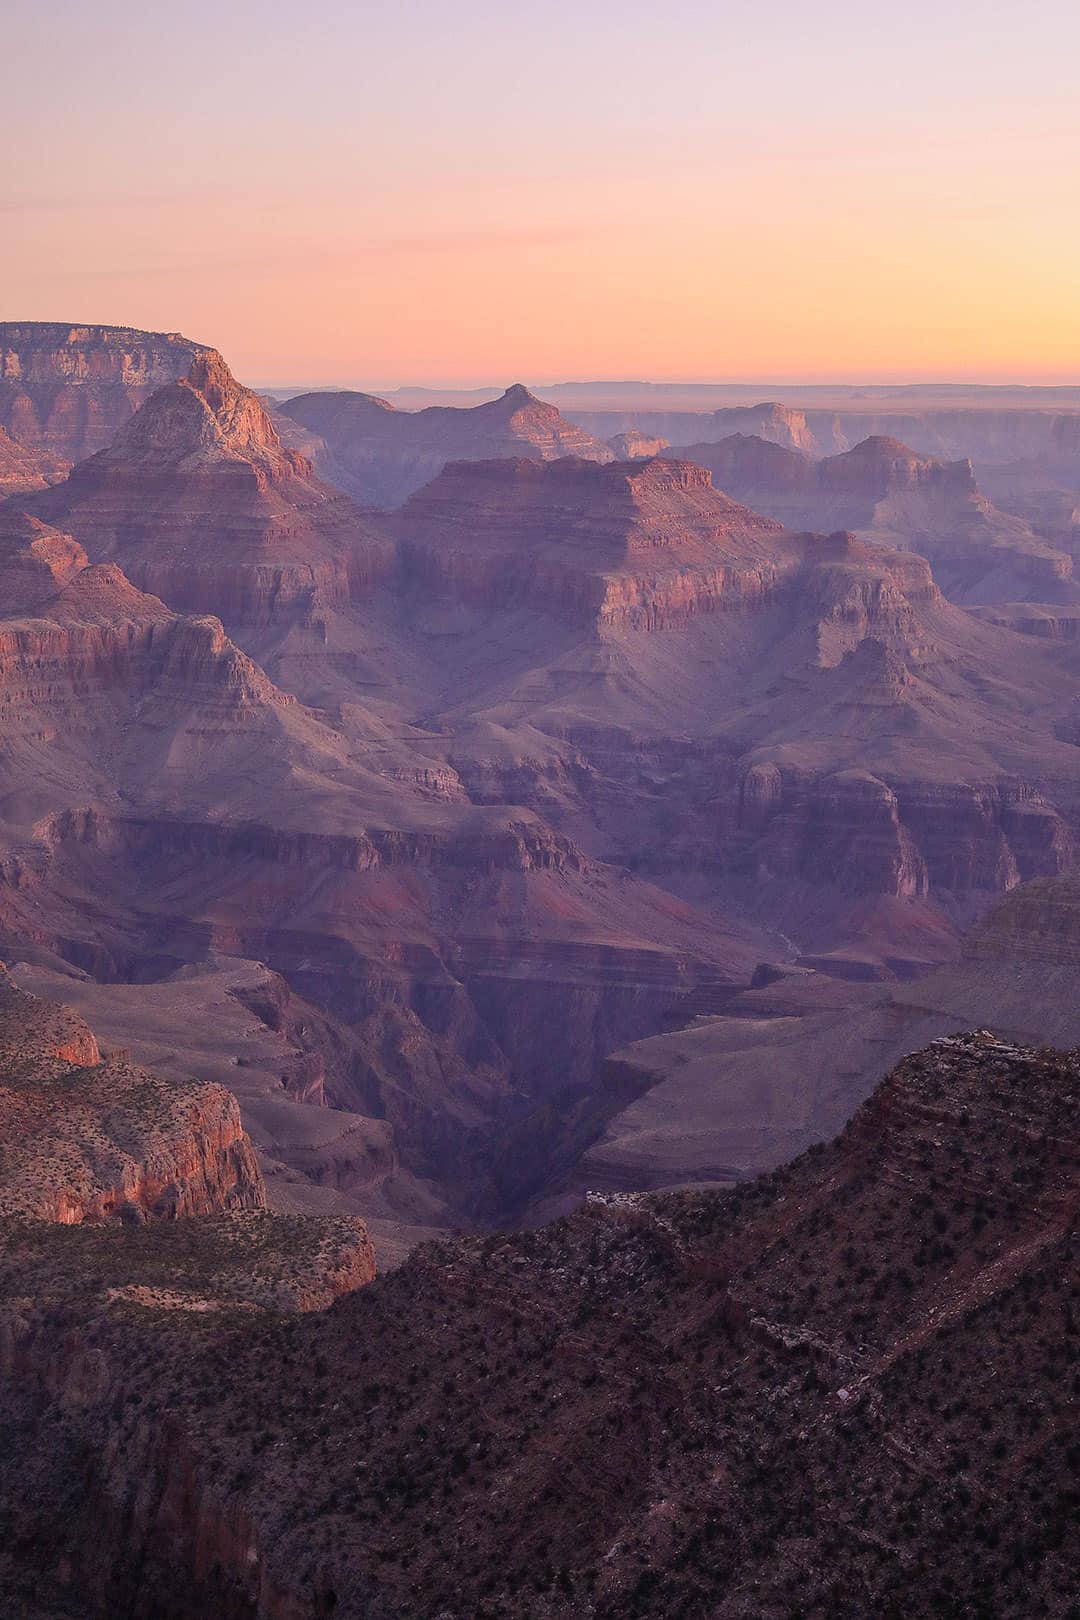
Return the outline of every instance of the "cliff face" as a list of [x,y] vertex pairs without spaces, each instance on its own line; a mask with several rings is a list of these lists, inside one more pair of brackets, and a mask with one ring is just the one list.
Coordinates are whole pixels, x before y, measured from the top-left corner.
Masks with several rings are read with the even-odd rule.
[[306,620],[364,595],[392,565],[392,551],[344,497],[314,479],[310,461],[284,446],[258,396],[239,386],[216,350],[197,353],[183,377],[156,391],[116,435],[113,444],[75,469],[63,484],[34,499],[31,510],[72,530],[94,561],[116,559],[134,582],[184,612],[213,613],[233,628],[256,628]]
[[3,584],[3,605],[6,616],[33,609],[49,601],[86,566],[88,560],[84,551],[71,537],[8,506],[0,509],[0,578]]
[[0,500],[19,494],[45,489],[50,481],[48,474],[57,472],[52,459],[33,451],[13,439],[4,429],[0,427]]
[[[584,855],[574,841],[519,805],[473,806],[451,767],[418,758],[377,729],[370,745],[331,728],[273,685],[213,619],[184,617],[132,586],[114,562],[81,567],[78,547],[33,519],[16,523],[0,577],[27,602],[25,612],[0,623],[0,733],[8,765],[8,799],[0,861],[0,929],[13,950],[49,967],[67,964],[110,984],[180,975],[217,953],[268,963],[326,1019],[277,1077],[289,1098],[326,1099],[346,1113],[335,1136],[266,1113],[264,1146],[305,1193],[314,1185],[376,1192],[398,1164],[433,1181],[452,1208],[500,1210],[529,1193],[542,1161],[499,1162],[499,1136],[543,1109],[550,1153],[565,1152],[604,1047],[648,1030],[704,983],[728,983],[751,959],[739,933]],[[442,1216],[435,1193],[409,1198],[422,1223]],[[561,1040],[537,1038],[554,1020]]]
[[262,1180],[234,1098],[220,1086],[167,1083],[121,1059],[103,1060],[90,1031],[73,1015],[40,1004],[13,985],[6,975],[0,980],[0,1134],[0,1213],[72,1224],[120,1218],[131,1221],[180,1217],[266,1205]]
[[397,524],[405,577],[421,588],[487,608],[507,610],[520,604],[584,625],[654,629],[716,610],[737,610],[764,599],[792,558],[778,526],[712,490],[709,474],[689,464],[658,458],[639,466],[631,461],[607,466],[569,458],[548,465],[520,460],[456,463],[407,503]]
[[[217,619],[179,617],[156,598],[136,590],[114,563],[82,567],[68,537],[39,533],[15,560],[10,576],[32,602],[22,617],[0,621],[0,729],[15,748],[74,730],[84,741],[116,715],[117,707],[137,710],[143,726],[156,731],[166,717],[194,738],[213,730],[241,735],[265,728],[266,720],[295,700],[276,691],[265,675],[230,642]],[[82,783],[82,793],[92,795],[95,773]]]
[[[837,1141],[728,1194],[596,1195],[574,1217],[537,1232],[444,1242],[322,1314],[285,1318],[250,1308],[238,1322],[236,1266],[223,1268],[212,1222],[177,1252],[183,1222],[148,1249],[149,1233],[0,1235],[0,1315],[5,1375],[0,1422],[34,1438],[26,1453],[35,1488],[15,1509],[14,1551],[24,1573],[59,1569],[92,1610],[123,1620],[324,1616],[532,1620],[539,1601],[553,1620],[711,1613],[723,1620],[789,1616],[794,1601],[826,1613],[857,1589],[874,1609],[937,1620],[944,1590],[955,1609],[1021,1620],[1035,1603],[1064,1618],[1080,1573],[1069,1482],[1071,1360],[1077,1331],[1070,1299],[1080,1182],[1075,1056],[1015,1047],[983,1035],[949,1037],[910,1057],[882,1083]],[[123,1270],[178,1292],[171,1309],[139,1310]],[[184,1310],[184,1296],[217,1270],[218,1311]]]
[[662,438],[645,434],[637,430],[632,429],[613,436],[608,442],[617,462],[651,458],[662,453],[668,446],[668,442]]
[[970,460],[947,463],[914,452],[898,440],[887,436],[871,436],[848,452],[823,460],[818,466],[818,483],[822,489],[873,502],[907,488],[930,489],[961,497],[975,493],[976,486]]
[[304,429],[319,436],[322,447],[317,453],[322,472],[364,505],[392,508],[439,474],[449,461],[464,459],[477,461],[497,457],[528,458],[545,461],[571,456],[602,462],[613,460],[613,450],[562,417],[557,407],[542,402],[521,385],[512,386],[497,400],[472,408],[432,407],[416,412],[403,412],[372,396],[345,392],[302,395],[281,406],[282,413]]
[[[599,468],[576,463],[456,465],[407,503],[395,523],[415,601],[465,604],[490,636],[500,614],[516,614],[523,651],[520,676],[507,656],[484,717],[506,729],[528,721],[556,742],[565,773],[527,771],[513,753],[501,769],[468,761],[469,742],[457,742],[453,763],[470,791],[491,799],[513,792],[546,809],[582,800],[623,858],[675,882],[710,873],[797,939],[810,892],[841,908],[856,896],[880,894],[916,901],[993,892],[1068,864],[1077,845],[1073,790],[1052,785],[1059,766],[1071,781],[1076,763],[1061,745],[1066,733],[1036,751],[1024,719],[1037,686],[1047,691],[1051,709],[1063,715],[1070,679],[1063,664],[1029,658],[1017,636],[986,640],[986,629],[944,599],[926,560],[914,551],[885,550],[847,534],[793,537],[732,503],[687,464],[661,459]],[[995,689],[982,679],[988,667],[1012,671]],[[540,616],[552,621],[545,665]],[[797,457],[797,475],[817,477],[813,464]]]
[[755,406],[723,408],[713,413],[712,420],[714,430],[721,429],[725,437],[730,433],[749,432],[773,444],[796,451],[811,452],[816,448],[816,441],[808,426],[805,413],[777,402],[766,402]]
[[763,1171],[835,1132],[874,1088],[883,1066],[902,1062],[906,1054],[959,1028],[982,1027],[1005,1041],[1073,1047],[1080,1041],[1080,1008],[1074,992],[1080,952],[1080,883],[1073,868],[1011,888],[966,935],[951,961],[932,969],[924,959],[913,982],[875,982],[874,934],[886,920],[864,908],[859,944],[835,955],[806,955],[797,966],[762,965],[748,988],[731,997],[722,1015],[647,1038],[612,1055],[610,1084],[623,1086],[625,1101],[541,1211],[568,1207],[590,1187],[614,1191],[720,1183]]
[[130,416],[155,390],[187,374],[194,360],[208,351],[177,334],[148,333],[129,328],[38,322],[0,322],[0,427],[29,452],[43,456],[53,477],[108,445]]
[[871,436],[844,453],[818,460],[760,438],[740,435],[714,443],[699,442],[680,449],[678,453],[710,469],[718,486],[791,527],[819,530],[850,529],[885,545],[909,547],[929,558],[947,595],[963,603],[1026,600],[1071,603],[1080,592],[1072,578],[1072,559],[1021,517],[997,508],[979,492],[969,458],[948,463],[918,452],[889,436]]

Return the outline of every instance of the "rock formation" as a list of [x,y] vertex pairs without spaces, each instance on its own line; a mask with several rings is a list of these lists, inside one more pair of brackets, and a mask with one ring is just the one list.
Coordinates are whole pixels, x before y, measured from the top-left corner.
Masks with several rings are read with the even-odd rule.
[[266,1220],[248,1216],[231,1247],[215,1222],[111,1233],[12,1231],[0,1222],[0,1433],[21,1436],[25,1467],[2,1494],[8,1591],[36,1582],[38,1598],[76,1590],[89,1615],[289,1616],[291,1620],[437,1620],[715,1616],[720,1620],[850,1612],[851,1607],[933,1620],[945,1612],[1024,1620],[1034,1608],[1065,1620],[1080,1577],[1072,1482],[1075,1240],[1080,1180],[1077,1055],[1019,1047],[979,1034],[948,1037],[907,1059],[883,1081],[838,1140],[728,1194],[594,1195],[572,1219],[522,1235],[463,1238],[418,1252],[404,1267],[318,1313],[290,1317],[269,1305],[252,1257]]
[[956,601],[1001,603],[1016,600],[1070,603],[1080,599],[1080,585],[1074,581],[1072,557],[1040,536],[1023,518],[999,510],[980,493],[969,459],[946,464],[888,437],[870,437],[847,452],[815,462],[801,453],[742,434],[716,443],[698,443],[680,448],[678,454],[709,468],[718,486],[791,527],[821,530],[849,529],[885,545],[911,547],[931,560],[941,587]]
[[[0,930],[11,954],[53,972],[73,968],[109,984],[177,979],[177,1010],[198,1021],[220,957],[267,963],[301,999],[296,1041],[272,1081],[304,1108],[328,1098],[343,1117],[315,1123],[274,1107],[246,1073],[230,1083],[246,1103],[285,1203],[311,1208],[312,1187],[333,1194],[333,1204],[413,1228],[443,1223],[455,1209],[498,1210],[527,1195],[549,1160],[566,1156],[608,1102],[590,1091],[595,1064],[610,1045],[653,1028],[705,985],[721,994],[753,961],[742,933],[593,858],[523,805],[472,803],[452,768],[388,733],[354,704],[347,729],[333,728],[274,685],[209,616],[185,617],[133,586],[114,562],[89,565],[69,537],[8,513],[8,548],[0,547],[0,587],[20,611],[0,624],[0,729],[8,768],[0,868]],[[538,1109],[542,1115],[531,1149],[506,1160],[498,1147],[503,1133],[523,1131]],[[554,1020],[560,1039],[536,1039]],[[417,1174],[436,1186],[423,1195]]]
[[319,439],[325,448],[317,452],[317,466],[330,481],[339,485],[363,505],[392,509],[438,474],[448,462],[460,459],[479,460],[504,456],[548,461],[572,455],[604,463],[613,459],[612,449],[563,418],[557,407],[542,402],[520,384],[509,388],[499,399],[470,408],[434,407],[406,413],[375,397],[348,391],[302,395],[280,406],[281,413]]
[[36,454],[10,437],[4,429],[0,427],[0,501],[12,496],[46,488],[50,480],[46,473],[53,471],[53,463],[48,459]]
[[454,463],[408,502],[397,525],[405,585],[502,611],[519,605],[581,625],[654,629],[716,610],[736,610],[767,597],[788,557],[779,526],[713,490],[708,473],[688,464],[656,457],[640,467],[631,462],[606,465],[569,458],[550,463],[520,460]]
[[662,436],[668,445],[681,447],[704,442],[711,444],[733,437],[755,437],[776,446],[816,458],[849,448],[852,441],[841,430],[838,418],[771,400],[749,405],[725,406],[710,412],[675,409],[643,409],[630,411],[590,410],[575,411],[575,418],[587,429],[610,439],[616,433]]
[[104,1060],[89,1029],[73,1015],[27,996],[0,968],[0,1213],[74,1224],[118,1219],[141,1221],[265,1207],[265,1189],[234,1098],[219,1085],[164,1081],[118,1056]]
[[662,438],[643,434],[639,430],[632,429],[615,435],[608,442],[617,461],[625,461],[647,459],[660,454],[668,447],[668,441]]
[[345,497],[318,482],[305,458],[285,448],[258,397],[239,386],[215,350],[196,353],[185,376],[156,391],[118,433],[111,445],[74,469],[68,480],[31,502],[33,511],[75,533],[94,561],[116,559],[136,585],[161,596],[183,612],[214,613],[234,629],[306,622],[363,594],[388,564],[390,551]]
[[88,563],[86,553],[70,535],[64,534],[41,521],[11,507],[0,507],[0,577],[3,587],[3,608],[6,615],[32,610],[54,598]]
[[[555,817],[586,810],[608,851],[699,896],[707,886],[798,937],[810,905],[818,932],[841,946],[821,904],[844,908],[869,895],[900,897],[921,917],[931,961],[949,934],[934,900],[997,892],[1021,878],[1059,870],[1074,857],[1074,792],[1050,786],[1074,774],[1070,661],[974,619],[944,600],[924,559],[911,552],[889,552],[844,535],[796,538],[751,517],[681,464],[661,458],[646,464],[454,467],[408,503],[396,520],[414,647],[451,652],[440,673],[442,701],[460,729],[451,761],[470,793],[523,795]],[[512,737],[527,721],[532,759],[540,732],[557,753],[538,772],[514,760]],[[501,613],[515,612],[515,644],[490,678],[490,646]],[[470,635],[450,638],[433,604],[456,604]],[[1041,703],[1034,690],[1044,690],[1049,724],[1037,745],[1026,717]],[[919,959],[910,934],[889,958]],[[995,689],[983,680],[989,667],[1011,672]]]
[[[162,1020],[195,1024],[221,1003],[223,975],[277,976],[296,1009],[280,1026],[289,1051],[227,1079],[247,1109],[272,1190],[288,1207],[349,1209],[413,1232],[462,1220],[506,1220],[549,1192],[626,1104],[625,1071],[604,1066],[612,1050],[733,1002],[760,956],[796,956],[840,980],[912,977],[955,955],[962,929],[1003,891],[1075,860],[1080,814],[1075,645],[977,620],[944,599],[924,558],[844,534],[796,535],[717,489],[705,469],[669,456],[622,463],[532,455],[453,463],[377,526],[323,484],[212,350],[203,352],[61,486],[24,499],[33,523],[7,508],[0,552],[12,615],[0,625],[0,718],[11,761],[1,868],[0,927],[8,951],[37,973],[89,975],[85,1004],[143,1054],[149,1031],[122,990],[152,980]],[[841,502],[971,501],[970,475],[875,446],[832,470]],[[785,479],[793,500],[821,475],[803,453],[743,437],[727,441],[730,464]],[[475,433],[478,411],[445,411],[456,433]],[[366,420],[403,416],[368,400],[353,407]]]
[[122,327],[73,325],[44,322],[0,322],[0,427],[30,454],[40,457],[51,479],[108,445],[136,409],[157,389],[186,375],[194,359],[206,350],[178,334],[150,333]]
[[[616,409],[612,400],[603,408],[587,396],[580,404],[558,389],[550,391],[585,429],[605,438],[629,429],[665,436],[672,445],[719,441],[736,433],[761,437],[819,458],[846,451],[869,437],[893,437],[921,454],[945,460],[971,459],[982,475],[987,469],[1015,464],[1053,465],[1063,471],[1076,464],[1069,447],[1080,413],[1076,408],[1074,390],[1049,391],[1071,396],[1068,414],[1023,400],[1004,408],[994,407],[972,389],[970,406],[943,406],[932,388],[912,389],[901,402],[899,389],[891,402],[872,399],[870,391],[834,390],[829,403],[815,406],[812,394],[797,387],[785,391],[786,402],[725,406],[711,411],[690,408],[687,395],[681,404],[670,394],[668,407],[657,407],[650,396],[631,387],[629,401]],[[818,389],[818,397],[831,391]]]
[[1005,1040],[1029,1044],[1047,1042],[1070,1048],[1080,1044],[1080,1008],[1075,993],[1080,947],[1080,875],[1074,867],[1053,878],[1036,879],[1011,890],[963,939],[958,958],[901,985],[836,977],[833,963],[768,968],[763,965],[747,990],[731,1000],[725,1016],[700,1018],[686,1028],[648,1038],[612,1055],[610,1085],[628,1099],[545,1210],[572,1206],[589,1186],[617,1190],[730,1182],[772,1167],[839,1129],[876,1084],[881,1068],[900,1062],[907,1052],[961,1027],[983,1027]]

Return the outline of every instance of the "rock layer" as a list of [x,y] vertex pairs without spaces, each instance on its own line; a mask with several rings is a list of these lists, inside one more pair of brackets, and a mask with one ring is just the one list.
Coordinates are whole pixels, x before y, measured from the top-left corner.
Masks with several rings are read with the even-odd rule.
[[[569,1620],[709,1614],[725,1620],[834,1608],[856,1589],[873,1609],[931,1620],[949,1605],[1019,1620],[1035,1605],[1065,1617],[1080,1569],[1069,1483],[1074,1250],[1080,1170],[1076,1055],[1018,1048],[979,1034],[937,1041],[892,1072],[838,1140],[728,1195],[596,1196],[573,1219],[517,1236],[462,1239],[420,1252],[400,1271],[340,1300],[329,1312],[286,1318],[241,1292],[214,1223],[179,1223],[151,1248],[148,1233],[0,1234],[0,1425],[24,1436],[28,1492],[3,1500],[22,1577],[68,1580],[95,1615],[363,1620],[472,1620],[486,1612],[511,1620]],[[123,1284],[140,1269],[164,1291],[176,1278],[186,1260],[180,1299],[146,1310]],[[218,1309],[191,1310],[190,1288],[218,1268]]]
[[179,334],[151,333],[123,327],[70,325],[44,322],[0,322],[0,427],[28,452],[42,457],[52,477],[107,446],[135,410],[157,389],[187,374],[194,359],[207,351]]
[[32,510],[74,532],[94,561],[117,559],[134,582],[184,612],[214,613],[232,628],[305,621],[365,594],[391,563],[391,551],[345,497],[315,480],[309,461],[285,447],[256,395],[239,386],[215,350],[195,355],[186,375],[156,392],[126,424],[109,447],[75,469],[67,481],[34,501]]
[[318,436],[317,463],[324,474],[362,504],[386,508],[395,507],[438,474],[448,462],[461,459],[478,460],[505,456],[549,461],[572,455],[604,463],[613,459],[612,449],[563,418],[556,407],[542,402],[521,385],[514,385],[496,400],[472,408],[432,407],[416,412],[402,412],[377,397],[345,391],[297,396],[280,407],[281,413],[305,431]]
[[688,444],[677,452],[710,469],[718,486],[790,526],[811,529],[850,529],[886,545],[903,545],[928,556],[946,593],[963,603],[1023,600],[1071,602],[1080,592],[1073,581],[1071,555],[1049,543],[1022,518],[998,509],[980,493],[969,458],[948,463],[914,451],[893,437],[869,437],[849,451],[817,461],[794,449],[741,434],[715,443]]
[[766,598],[790,557],[778,526],[714,491],[708,474],[686,463],[656,457],[641,468],[629,461],[602,467],[593,462],[567,459],[548,464],[520,460],[456,463],[409,501],[398,523],[405,581],[433,594],[457,597],[480,607],[508,609],[521,605],[585,625],[651,629],[681,622],[696,613],[738,609]]
[[165,1082],[119,1057],[103,1060],[91,1033],[74,1015],[41,1006],[4,975],[0,980],[0,1213],[74,1224],[110,1220],[170,1219],[266,1205],[263,1183],[234,1098],[220,1086]]

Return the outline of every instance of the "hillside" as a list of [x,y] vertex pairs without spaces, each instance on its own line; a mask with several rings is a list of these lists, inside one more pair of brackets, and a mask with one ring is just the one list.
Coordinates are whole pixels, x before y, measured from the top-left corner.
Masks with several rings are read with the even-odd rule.
[[[23,1569],[69,1568],[93,1615],[233,1620],[261,1615],[429,1620],[613,1620],[628,1614],[665,1620],[771,1620],[864,1613],[972,1620],[1071,1616],[1080,1569],[1076,1521],[1076,1219],[1080,1196],[1076,1056],[1014,1047],[980,1035],[942,1039],[891,1073],[834,1144],[732,1193],[595,1199],[567,1222],[516,1237],[469,1238],[418,1251],[402,1270],[307,1318],[148,1309],[119,1280],[156,1264],[142,1245],[98,1247],[95,1278],[86,1279],[86,1241],[2,1228],[2,1313],[20,1312],[15,1363],[3,1392],[0,1421],[30,1437],[34,1496],[1,1504]],[[82,1456],[86,1491],[74,1501],[64,1454]],[[40,1347],[60,1333],[71,1348],[45,1368]],[[154,1439],[153,1415],[169,1405],[169,1443]]]

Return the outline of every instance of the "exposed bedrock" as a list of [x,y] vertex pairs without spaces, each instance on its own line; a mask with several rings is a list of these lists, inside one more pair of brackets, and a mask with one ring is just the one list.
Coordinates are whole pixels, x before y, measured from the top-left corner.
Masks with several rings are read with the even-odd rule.
[[343,494],[319,482],[308,459],[285,447],[259,398],[238,384],[215,350],[197,354],[185,375],[155,392],[105,449],[75,469],[62,485],[30,500],[35,513],[72,531],[94,560],[116,559],[134,583],[184,612],[213,613],[231,626],[260,627],[340,607],[368,592],[394,569],[393,549]]
[[195,358],[209,351],[177,334],[152,333],[124,327],[84,326],[45,322],[0,322],[0,426],[24,446],[51,458],[50,470],[58,473],[105,447],[138,407],[157,389],[186,375]]
[[244,1132],[236,1099],[220,1085],[167,1082],[117,1056],[103,1060],[92,1033],[74,1014],[24,993],[0,968],[0,1212],[71,1225],[110,1220],[169,1219],[265,1206],[265,1192],[252,1147]]
[[[0,894],[5,933],[107,982],[171,973],[213,955],[262,961],[348,1032],[348,1046],[325,1083],[330,1103],[390,1123],[403,1164],[448,1186],[459,1203],[494,1215],[518,1194],[514,1179],[542,1173],[539,1163],[499,1166],[492,1136],[517,1127],[535,1109],[554,1109],[545,1127],[551,1152],[565,1150],[560,1119],[578,1133],[582,1110],[606,1105],[588,1101],[596,1064],[611,1047],[660,1026],[696,995],[722,999],[753,965],[749,949],[657,891],[587,862],[568,840],[533,822],[451,837],[376,829],[347,838],[248,825],[114,818],[89,811],[66,813],[39,824],[34,848]],[[90,882],[111,886],[111,916],[93,927],[56,900],[57,886],[83,893]],[[580,940],[560,932],[560,914],[593,921]]]
[[575,458],[545,464],[519,460],[450,464],[440,476],[412,498],[392,525],[399,536],[404,580],[429,591],[483,608],[510,610],[523,605],[585,627],[663,629],[683,622],[694,614],[751,607],[767,596],[792,557],[779,526],[713,490],[709,473],[688,463],[657,458],[643,463],[625,462],[602,466]]
[[366,506],[395,508],[455,460],[511,457],[550,461],[565,457],[584,457],[601,463],[612,460],[613,450],[561,416],[558,407],[542,402],[521,385],[514,385],[497,399],[473,408],[433,407],[415,412],[400,411],[377,397],[348,391],[302,395],[282,405],[279,414],[290,424],[314,436],[313,450],[320,473]]

